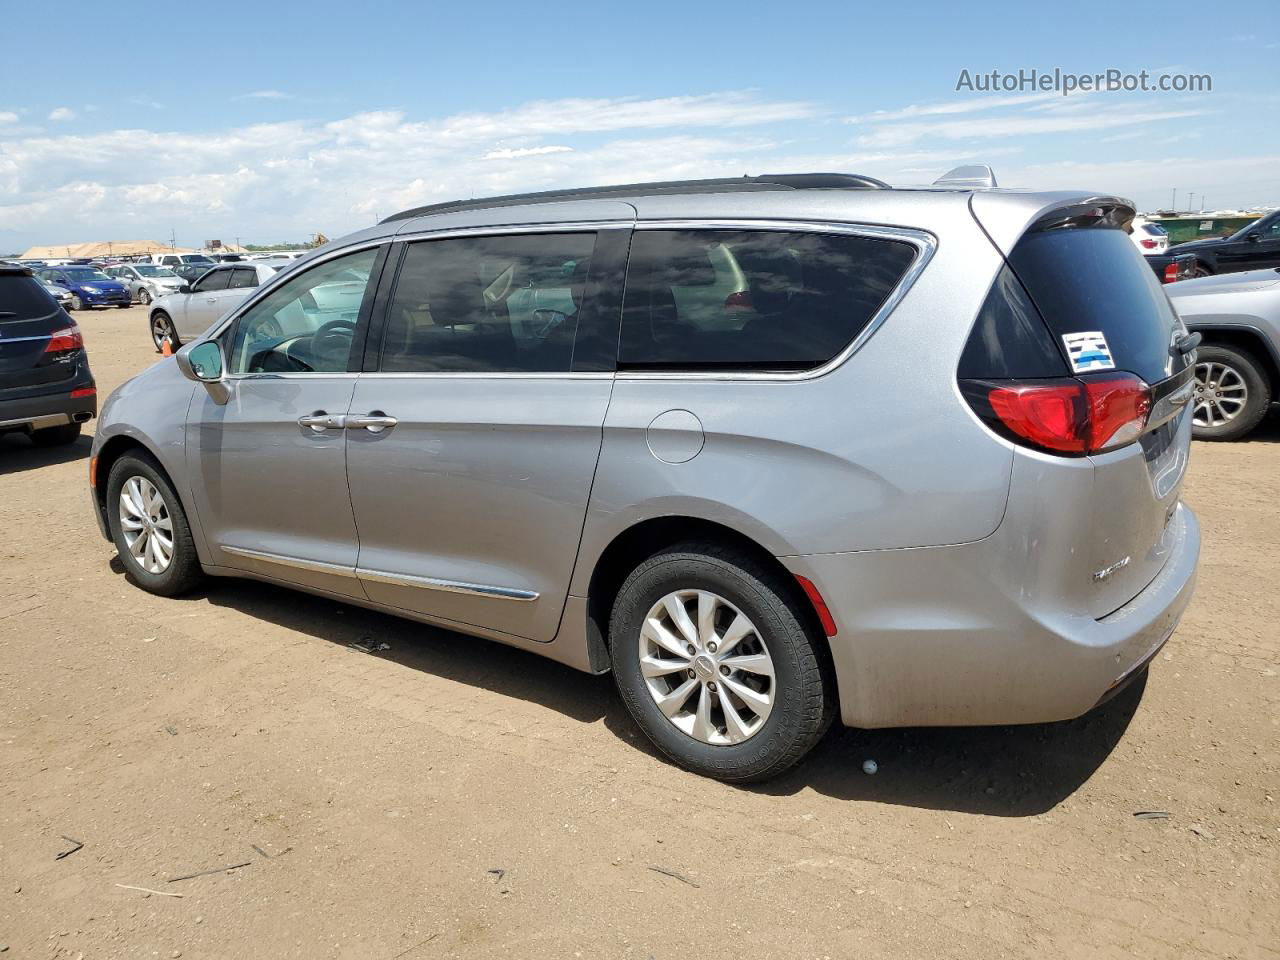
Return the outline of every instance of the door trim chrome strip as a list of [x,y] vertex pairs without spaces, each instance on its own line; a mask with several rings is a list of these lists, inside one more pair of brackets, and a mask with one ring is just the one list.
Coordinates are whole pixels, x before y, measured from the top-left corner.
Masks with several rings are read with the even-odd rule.
[[499,599],[529,602],[537,600],[539,596],[537,592],[505,587],[447,580],[438,578],[407,575],[367,569],[358,567],[355,572],[358,578],[385,584],[426,589]]
[[224,545],[219,546],[225,552],[236,556],[303,570],[355,578],[356,572],[354,567],[275,554],[254,549]]

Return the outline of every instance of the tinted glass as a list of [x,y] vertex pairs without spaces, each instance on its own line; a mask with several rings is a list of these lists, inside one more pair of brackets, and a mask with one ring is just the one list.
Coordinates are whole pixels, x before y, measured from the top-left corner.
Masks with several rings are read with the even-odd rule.
[[245,312],[236,323],[229,365],[232,373],[309,372],[346,372],[368,281],[379,252],[374,248],[329,260],[284,283]]
[[1071,375],[1067,363],[1035,306],[1014,273],[1006,266],[1000,271],[980,311],[961,358],[958,374],[961,379],[1049,378]]
[[238,268],[231,271],[231,279],[229,285],[230,289],[252,288],[258,286],[257,273],[255,269]]
[[805,232],[692,230],[688,231],[638,231],[633,238],[627,272],[619,367],[666,369],[712,369],[727,368],[792,370],[816,367],[835,357],[864,328],[900,281],[915,257],[915,248],[905,242]]
[[1175,360],[1171,347],[1176,318],[1158,279],[1123,231],[1098,227],[1055,229],[1028,233],[1019,240],[1008,261],[1025,287],[1053,335],[1056,348],[1066,353],[1062,335],[1097,331],[1104,335],[1116,369],[1134,373],[1149,383],[1155,383],[1182,369],[1186,359]]
[[583,295],[595,242],[594,233],[461,238],[414,243],[408,248],[394,290],[383,345],[381,370],[406,372],[565,372],[571,369],[575,336],[583,308]]
[[9,275],[0,275],[0,324],[6,324],[46,317],[57,312],[59,308],[46,288],[32,277]]
[[227,289],[230,280],[231,270],[215,270],[203,275],[193,287],[193,292],[209,292]]
[[65,269],[65,274],[77,283],[90,283],[96,281],[105,281],[111,279],[98,269],[89,267],[69,267]]

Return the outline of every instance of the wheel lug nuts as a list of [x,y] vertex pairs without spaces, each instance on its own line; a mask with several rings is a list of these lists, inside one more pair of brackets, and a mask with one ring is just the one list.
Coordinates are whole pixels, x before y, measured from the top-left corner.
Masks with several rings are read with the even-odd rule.
[[717,690],[717,684],[713,681],[707,683],[707,687],[709,691],[714,692]]
[[694,669],[689,669],[687,672],[689,678],[693,680],[696,676]]
[[696,652],[696,648],[691,644],[687,646],[687,653],[692,657]]
[[730,674],[730,668],[725,665],[721,665],[719,669],[722,675],[727,676]]
[[717,652],[718,646],[716,642],[712,641],[707,644],[707,648],[708,652],[713,653]]

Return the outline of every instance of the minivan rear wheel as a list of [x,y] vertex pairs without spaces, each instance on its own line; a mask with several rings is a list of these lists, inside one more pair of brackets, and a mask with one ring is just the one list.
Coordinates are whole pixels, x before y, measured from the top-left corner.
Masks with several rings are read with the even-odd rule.
[[803,609],[782,577],[747,556],[711,543],[683,544],[643,561],[625,580],[615,601],[610,627],[611,659],[616,683],[633,718],[650,739],[672,760],[697,773],[732,782],[760,781],[783,773],[812,749],[830,724],[835,704],[834,688]]
[[1238,348],[1215,344],[1199,347],[1196,354],[1195,381],[1193,400],[1193,436],[1200,440],[1226,441],[1239,439],[1254,429],[1267,412],[1271,399],[1271,385],[1265,370],[1252,354]]
[[189,525],[182,505],[166,475],[157,462],[147,454],[139,452],[124,455],[112,465],[108,478],[106,506],[109,529],[121,560],[132,580],[146,591],[163,596],[176,596],[189,590],[202,576]]

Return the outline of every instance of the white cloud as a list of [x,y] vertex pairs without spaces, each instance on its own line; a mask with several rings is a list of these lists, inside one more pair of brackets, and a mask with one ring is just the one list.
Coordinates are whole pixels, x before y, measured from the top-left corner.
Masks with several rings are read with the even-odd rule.
[[51,111],[48,116],[48,120],[53,121],[67,121],[75,119],[76,115],[75,111],[68,107],[58,107]]
[[859,142],[867,146],[892,147],[909,145],[926,139],[959,140],[991,139],[1060,133],[1093,131],[1203,115],[1207,111],[1195,109],[1135,110],[1119,109],[1041,113],[1026,112],[1008,116],[978,117],[960,120],[884,124],[859,137]]
[[570,152],[574,149],[568,146],[560,145],[547,145],[537,147],[496,149],[484,154],[480,159],[487,160],[516,159],[525,157],[540,156],[556,153]]
[[241,95],[236,99],[259,99],[286,100],[295,99],[294,95],[277,90],[271,89],[266,89]]
[[16,112],[8,111],[0,111],[0,124],[5,124],[16,123],[18,119],[18,115]]
[[846,122],[855,124],[888,122],[919,117],[962,114],[1063,98],[1059,93],[1039,93],[999,97],[983,97],[923,105],[912,105],[892,111],[876,111],[871,113],[847,118]]

